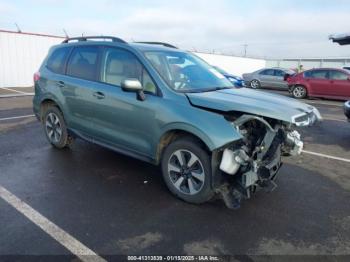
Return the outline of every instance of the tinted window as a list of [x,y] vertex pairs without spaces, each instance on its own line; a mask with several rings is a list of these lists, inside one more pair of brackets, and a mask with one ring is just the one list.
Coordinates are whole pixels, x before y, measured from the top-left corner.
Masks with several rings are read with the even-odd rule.
[[101,71],[101,81],[106,83],[115,85],[120,87],[122,81],[129,78],[138,79],[141,83],[145,92],[156,93],[156,87],[153,81],[143,66],[135,56],[130,52],[115,48],[106,48],[102,56]]
[[275,72],[275,76],[284,77],[286,73],[284,71],[280,70],[274,70]]
[[62,74],[64,70],[64,64],[67,57],[69,53],[70,49],[70,48],[65,47],[67,48],[60,48],[53,51],[47,62],[47,68],[56,73]]
[[268,75],[273,76],[274,74],[274,70],[272,69],[267,69],[262,71],[258,74],[264,75]]
[[304,74],[304,77],[309,78],[323,79],[327,79],[328,77],[328,71],[326,70],[314,70],[310,71],[306,71]]
[[71,76],[89,80],[96,80],[97,65],[98,51],[98,47],[93,46],[91,47],[80,47],[74,48],[68,63],[67,68],[67,74]]
[[335,70],[331,70],[330,73],[330,79],[337,80],[347,80],[349,76],[346,74],[340,71]]

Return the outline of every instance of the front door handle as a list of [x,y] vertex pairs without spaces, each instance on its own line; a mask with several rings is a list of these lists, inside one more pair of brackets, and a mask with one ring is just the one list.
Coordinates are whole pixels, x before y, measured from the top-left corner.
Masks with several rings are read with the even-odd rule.
[[97,92],[93,93],[93,96],[98,99],[104,99],[105,97],[105,95],[101,92]]

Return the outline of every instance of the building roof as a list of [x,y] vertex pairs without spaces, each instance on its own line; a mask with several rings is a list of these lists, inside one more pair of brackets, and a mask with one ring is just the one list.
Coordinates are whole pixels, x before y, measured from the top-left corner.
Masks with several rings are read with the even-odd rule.
[[59,38],[63,39],[66,37],[53,35],[46,34],[34,33],[26,32],[16,31],[4,30],[0,29],[0,34],[1,32],[6,33],[18,34],[25,35],[40,36],[44,37]]

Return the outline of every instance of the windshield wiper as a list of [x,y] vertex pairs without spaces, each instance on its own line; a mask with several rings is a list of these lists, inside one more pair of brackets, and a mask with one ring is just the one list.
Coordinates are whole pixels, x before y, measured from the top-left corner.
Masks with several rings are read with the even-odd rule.
[[176,90],[179,92],[190,93],[194,93],[209,92],[221,90],[226,89],[231,89],[235,87],[233,86],[229,86],[231,87],[216,87],[210,88],[194,89],[196,88],[192,89],[190,89]]

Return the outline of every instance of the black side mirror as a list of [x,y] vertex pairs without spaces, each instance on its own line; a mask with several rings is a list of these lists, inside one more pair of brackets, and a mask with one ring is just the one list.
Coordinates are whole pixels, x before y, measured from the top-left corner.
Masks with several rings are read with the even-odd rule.
[[137,79],[133,79],[129,78],[131,79],[126,79],[121,82],[121,89],[127,92],[136,92],[137,94],[137,99],[141,101],[144,101],[146,98],[145,93],[144,95],[143,88],[141,82]]

